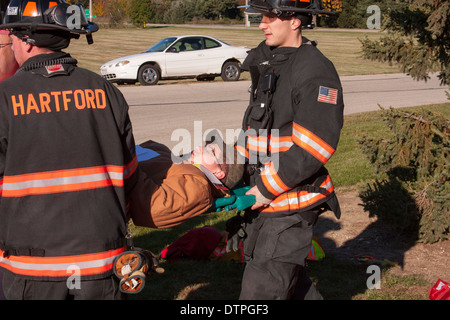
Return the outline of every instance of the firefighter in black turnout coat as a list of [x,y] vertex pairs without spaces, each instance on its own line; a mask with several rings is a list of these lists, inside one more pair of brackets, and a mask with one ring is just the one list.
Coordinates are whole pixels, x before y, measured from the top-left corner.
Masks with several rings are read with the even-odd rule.
[[7,300],[26,299],[122,299],[117,280],[113,273],[113,260],[126,250],[127,220],[126,212],[138,172],[134,141],[127,103],[119,90],[98,75],[77,66],[77,61],[68,54],[61,51],[69,45],[71,39],[85,34],[91,42],[91,33],[99,29],[96,25],[83,20],[85,11],[76,5],[71,12],[68,4],[61,0],[12,0],[7,9],[4,22],[0,28],[10,30],[15,55],[20,67],[16,74],[0,84],[0,269],[4,272],[3,287]]
[[252,187],[248,193],[256,196],[257,202],[242,218],[246,236],[244,246],[247,263],[243,277],[240,299],[322,299],[321,295],[304,272],[304,264],[311,246],[313,228],[319,214],[326,210],[332,210],[338,218],[340,210],[331,179],[324,166],[336,150],[343,122],[343,100],[341,83],[333,65],[316,47],[316,43],[301,36],[301,28],[311,24],[312,14],[323,13],[314,1],[260,0],[250,0],[248,10],[264,14],[259,26],[267,39],[251,52],[241,68],[250,71],[252,80],[250,103],[243,120],[244,135],[240,137],[236,148],[246,158],[248,165],[248,182]]

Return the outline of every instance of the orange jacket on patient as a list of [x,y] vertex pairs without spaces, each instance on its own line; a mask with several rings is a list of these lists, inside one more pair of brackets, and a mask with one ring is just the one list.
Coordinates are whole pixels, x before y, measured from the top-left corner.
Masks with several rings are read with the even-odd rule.
[[215,197],[224,197],[223,193],[216,188],[199,168],[192,164],[184,163],[177,164],[172,161],[172,153],[165,145],[152,141],[147,141],[139,146],[145,149],[150,149],[156,154],[150,159],[139,160],[139,153],[138,155],[140,174],[137,185],[131,197],[129,215],[135,225],[154,228],[169,228],[178,225],[187,220],[205,212],[212,206]]

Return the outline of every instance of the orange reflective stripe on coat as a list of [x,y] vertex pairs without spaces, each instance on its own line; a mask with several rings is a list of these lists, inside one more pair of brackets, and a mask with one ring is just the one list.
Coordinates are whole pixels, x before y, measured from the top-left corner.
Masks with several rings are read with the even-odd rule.
[[247,150],[243,147],[239,145],[236,145],[235,148],[238,153],[241,156],[247,159],[249,159],[249,154]]
[[248,136],[248,150],[252,152],[259,153],[267,153],[268,151],[272,154],[275,153],[284,152],[288,150],[293,144],[291,136],[283,136],[279,137],[274,135],[270,135],[269,137],[265,136]]
[[281,137],[275,136],[271,136],[270,138],[269,145],[270,151],[273,155],[273,153],[277,153],[284,152],[289,150],[293,144],[291,136],[279,136]]
[[249,136],[248,139],[248,150],[252,152],[259,153],[267,153],[268,140],[267,136]]
[[120,187],[124,185],[124,180],[128,178],[133,174],[137,167],[137,158],[135,157],[128,165],[124,166],[109,165],[83,168],[34,173],[10,176],[4,176],[0,183],[2,197],[21,197],[31,195],[47,194],[76,191],[100,188],[111,186],[116,186]]
[[109,271],[113,268],[114,261],[117,256],[126,250],[126,246],[118,249],[97,253],[57,257],[41,257],[19,256],[10,256],[4,257],[5,252],[0,250],[0,266],[14,273],[26,276],[41,277],[67,277],[78,271],[80,276],[84,276],[102,274]]
[[324,164],[331,158],[335,151],[332,147],[316,135],[305,128],[293,122],[292,140],[299,146],[304,149]]
[[292,189],[285,185],[278,175],[277,171],[274,166],[273,162],[270,163],[266,165],[265,165],[264,169],[261,174],[262,182],[269,192],[275,195],[279,195],[289,190]]
[[325,194],[319,193],[312,193],[305,191],[291,192],[287,192],[278,197],[271,202],[270,206],[263,210],[263,212],[267,212],[296,211],[307,207],[312,205],[325,198],[334,191],[334,187],[330,177],[329,175],[324,182],[319,186],[326,190]]

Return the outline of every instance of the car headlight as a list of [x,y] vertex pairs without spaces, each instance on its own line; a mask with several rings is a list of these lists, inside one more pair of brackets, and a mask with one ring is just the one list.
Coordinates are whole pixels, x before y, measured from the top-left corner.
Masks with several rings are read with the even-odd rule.
[[119,67],[124,66],[130,63],[130,61],[126,60],[122,61],[120,61],[114,66]]

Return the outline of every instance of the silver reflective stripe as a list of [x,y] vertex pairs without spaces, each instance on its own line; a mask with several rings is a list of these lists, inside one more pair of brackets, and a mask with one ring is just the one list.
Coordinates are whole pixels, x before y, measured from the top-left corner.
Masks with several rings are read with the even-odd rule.
[[274,189],[280,194],[286,191],[278,185],[276,181],[274,180],[270,171],[270,165],[267,166],[266,165],[263,174],[267,179],[267,180],[272,187]]
[[290,148],[293,144],[293,142],[284,141],[282,142],[275,142],[271,141],[270,143],[271,147],[276,149],[280,149],[284,147],[285,148]]
[[3,186],[3,190],[19,190],[33,188],[39,188],[56,186],[63,185],[69,185],[73,184],[94,182],[98,181],[102,181],[111,179],[116,180],[123,180],[123,173],[109,172],[105,173],[92,174],[79,176],[56,178],[43,179],[35,180],[31,180],[22,182],[14,183],[10,183],[6,182]]
[[298,138],[300,140],[307,144],[312,148],[318,152],[327,159],[330,159],[332,155],[331,153],[330,153],[320,145],[310,138],[294,129],[293,132],[294,136]]
[[[276,207],[280,207],[288,205],[295,206],[301,204],[302,202],[306,202],[319,195],[321,195],[321,193],[308,193],[299,197],[288,198],[276,203],[272,202],[269,206]],[[327,190],[333,186],[331,179],[328,183],[323,186],[320,187],[326,189],[328,189]]]
[[0,256],[0,263],[8,265],[14,268],[23,270],[46,271],[63,271],[70,270],[72,266],[76,266],[82,269],[95,268],[99,267],[103,267],[110,264],[114,263],[115,256],[103,259],[91,261],[81,262],[74,262],[54,264],[29,263],[20,262],[8,260]]

